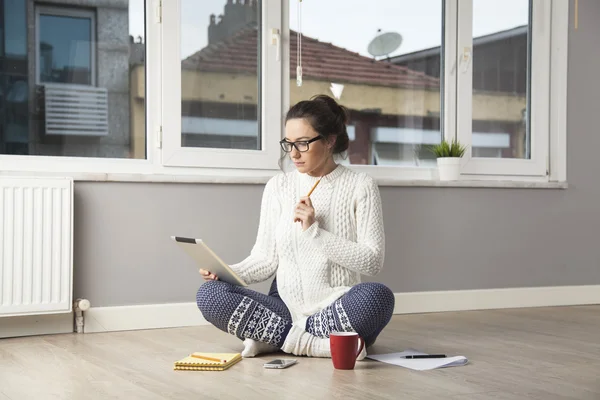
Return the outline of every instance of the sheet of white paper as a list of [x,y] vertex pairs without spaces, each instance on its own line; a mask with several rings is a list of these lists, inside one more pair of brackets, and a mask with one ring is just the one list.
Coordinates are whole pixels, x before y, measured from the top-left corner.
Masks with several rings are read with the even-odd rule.
[[412,355],[423,355],[428,354],[414,350],[410,349],[402,352],[385,354],[368,355],[367,358],[415,370],[421,371],[456,366],[466,365],[468,362],[467,358],[463,356],[458,356],[443,358],[421,359],[406,359],[405,356]]

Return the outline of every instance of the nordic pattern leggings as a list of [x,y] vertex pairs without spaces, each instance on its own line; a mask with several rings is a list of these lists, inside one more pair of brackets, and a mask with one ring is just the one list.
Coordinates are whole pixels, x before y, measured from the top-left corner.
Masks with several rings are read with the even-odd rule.
[[[220,281],[207,281],[198,290],[196,299],[198,307],[205,319],[220,329],[242,339],[249,338],[281,348],[292,326],[292,320],[289,311],[277,292],[277,283],[274,279],[268,295]],[[304,328],[308,333],[321,338],[328,338],[331,331],[350,331],[358,333],[365,341],[366,346],[372,345],[377,337],[390,320],[394,309],[394,294],[385,286],[378,283],[360,283],[353,287],[344,295],[322,310],[309,317]]]

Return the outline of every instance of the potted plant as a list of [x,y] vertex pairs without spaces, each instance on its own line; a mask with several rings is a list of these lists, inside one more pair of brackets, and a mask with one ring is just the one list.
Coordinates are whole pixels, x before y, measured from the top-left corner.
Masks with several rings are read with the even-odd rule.
[[466,146],[462,145],[455,139],[450,143],[444,140],[439,144],[433,145],[430,149],[437,159],[438,171],[440,180],[445,181],[458,180],[460,175],[460,170],[461,158],[464,154],[466,150]]

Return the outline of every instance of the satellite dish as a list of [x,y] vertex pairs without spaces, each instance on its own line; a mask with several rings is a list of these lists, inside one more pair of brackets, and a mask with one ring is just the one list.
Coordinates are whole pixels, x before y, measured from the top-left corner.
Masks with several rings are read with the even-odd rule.
[[390,54],[399,48],[402,42],[402,37],[399,33],[393,32],[387,32],[376,36],[369,44],[367,49],[370,54],[375,57],[381,56],[385,56]]

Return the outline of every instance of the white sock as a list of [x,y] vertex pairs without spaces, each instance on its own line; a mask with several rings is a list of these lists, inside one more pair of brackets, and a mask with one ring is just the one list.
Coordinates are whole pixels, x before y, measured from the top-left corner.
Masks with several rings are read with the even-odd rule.
[[330,347],[330,343],[329,338],[319,338],[305,331],[301,323],[294,323],[287,336],[282,347],[282,350],[287,353],[302,356],[331,358]]
[[270,344],[262,342],[248,338],[243,341],[244,345],[244,349],[241,354],[243,358],[250,358],[263,353],[270,353],[279,351],[279,348]]
[[[330,338],[319,338],[305,331],[301,324],[294,324],[290,330],[281,350],[287,353],[302,356],[318,357],[331,358],[330,343]],[[357,357],[358,362],[364,360],[367,354],[366,347],[365,345]]]
[[363,348],[357,357],[357,361],[361,361],[364,360],[367,355],[366,346],[363,346]]

